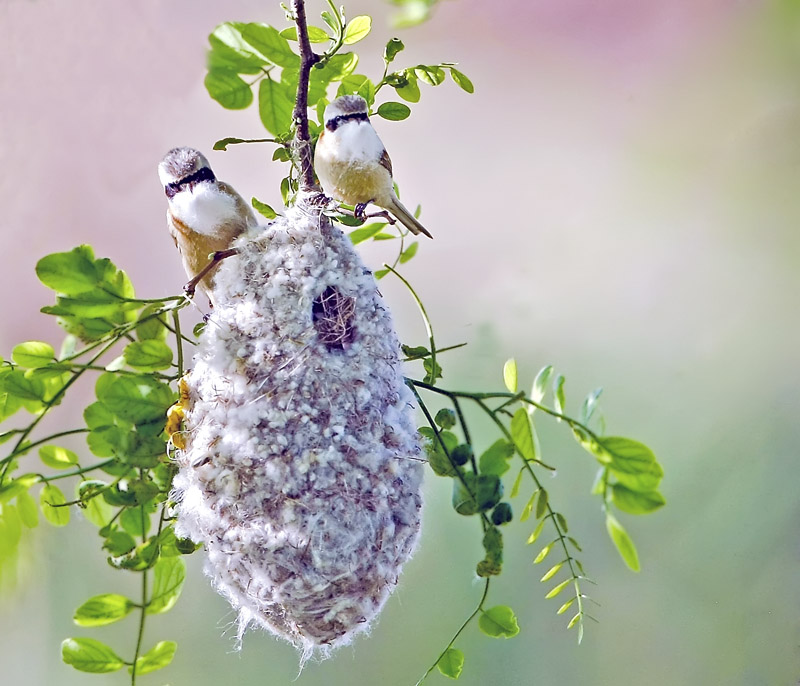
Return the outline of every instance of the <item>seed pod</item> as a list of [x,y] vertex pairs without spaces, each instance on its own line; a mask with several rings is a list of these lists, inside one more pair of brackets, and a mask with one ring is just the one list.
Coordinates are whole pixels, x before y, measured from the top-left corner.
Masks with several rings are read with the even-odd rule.
[[403,379],[398,338],[372,275],[364,266],[348,239],[323,216],[293,209],[258,233],[246,235],[236,243],[240,253],[222,263],[214,280],[214,310],[203,333],[191,373],[186,378],[189,394],[185,418],[185,449],[177,452],[179,468],[173,496],[178,503],[177,534],[203,544],[208,554],[206,570],[218,591],[239,611],[239,639],[253,622],[300,647],[304,660],[316,652],[323,656],[368,627],[396,585],[402,565],[411,556],[420,530],[422,457],[414,420],[414,400]]

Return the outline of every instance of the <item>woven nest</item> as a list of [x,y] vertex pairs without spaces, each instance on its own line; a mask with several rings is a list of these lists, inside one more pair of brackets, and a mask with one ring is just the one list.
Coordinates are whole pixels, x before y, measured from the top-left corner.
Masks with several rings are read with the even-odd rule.
[[291,209],[286,216],[238,240],[240,254],[223,262],[214,278],[215,309],[207,324],[187,382],[190,397],[185,426],[185,449],[179,452],[174,496],[179,505],[176,532],[204,545],[208,555],[206,570],[218,591],[239,611],[239,638],[252,622],[294,643],[307,656],[343,644],[368,627],[396,585],[402,565],[411,556],[420,530],[421,466],[419,438],[415,428],[413,398],[404,383],[399,356],[400,347],[388,309],[382,301],[372,274],[364,267],[349,240],[323,217]]

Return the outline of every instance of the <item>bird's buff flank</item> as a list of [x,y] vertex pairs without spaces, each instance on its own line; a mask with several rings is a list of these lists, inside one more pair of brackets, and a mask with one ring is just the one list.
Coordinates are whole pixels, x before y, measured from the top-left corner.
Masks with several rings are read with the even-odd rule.
[[314,167],[326,195],[345,203],[363,207],[370,202],[388,211],[393,215],[414,234],[422,233],[432,238],[428,231],[399,200],[394,190],[392,164],[383,144],[369,120],[366,101],[358,95],[346,95],[338,98],[328,105],[324,113],[325,126],[316,145]]
[[347,237],[318,214],[290,208],[284,217],[235,241],[240,253],[222,262],[212,284],[215,308],[207,323],[187,381],[188,397],[184,433],[185,449],[176,451],[179,468],[173,495],[178,503],[177,534],[203,544],[207,552],[206,574],[239,613],[239,637],[251,623],[261,626],[301,648],[304,660],[313,655],[322,657],[367,629],[395,587],[403,564],[412,555],[420,530],[422,460],[414,418],[414,399],[404,382],[399,343],[389,313],[372,275],[364,266]]

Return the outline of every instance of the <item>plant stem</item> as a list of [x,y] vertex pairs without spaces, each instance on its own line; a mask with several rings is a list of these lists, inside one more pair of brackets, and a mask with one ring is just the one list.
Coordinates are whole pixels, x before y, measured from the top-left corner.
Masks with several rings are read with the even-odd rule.
[[453,645],[459,636],[477,614],[483,610],[483,606],[488,595],[490,580],[488,577],[485,582],[483,594],[478,605],[469,617],[465,621],[433,664],[416,684],[418,686],[426,679],[437,666],[439,661],[444,655]]
[[295,147],[299,162],[300,180],[300,188],[304,191],[312,191],[316,189],[313,166],[308,119],[308,92],[310,71],[314,64],[321,58],[313,51],[309,40],[304,0],[292,0],[292,8],[297,28],[300,59],[300,67],[298,79],[298,87],[293,115],[294,122],[296,127],[295,140]]

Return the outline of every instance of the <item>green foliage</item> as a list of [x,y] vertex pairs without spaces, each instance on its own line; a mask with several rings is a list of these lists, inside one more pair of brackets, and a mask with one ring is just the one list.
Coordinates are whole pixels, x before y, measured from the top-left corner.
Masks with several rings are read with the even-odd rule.
[[[114,569],[141,574],[141,597],[134,600],[113,592],[92,596],[75,610],[74,623],[89,629],[137,617],[140,636],[128,660],[94,638],[67,638],[62,644],[62,660],[81,672],[108,673],[127,667],[132,679],[169,665],[178,645],[164,640],[142,653],[142,633],[147,617],[168,612],[179,599],[187,571],[181,555],[194,553],[198,546],[175,537],[168,500],[176,468],[166,452],[170,435],[166,413],[177,397],[176,386],[184,371],[184,344],[179,311],[190,303],[183,295],[153,300],[137,299],[128,276],[109,260],[96,258],[90,245],[42,257],[35,270],[43,284],[54,291],[55,305],[42,308],[68,332],[59,351],[43,341],[27,341],[13,347],[10,360],[0,359],[0,423],[23,412],[30,416],[27,424],[0,432],[0,441],[8,450],[0,460],[0,575],[14,567],[19,547],[41,516],[56,528],[68,525],[73,506],[97,528],[107,563]],[[504,547],[520,542],[504,538],[501,528],[515,518],[511,500],[524,494],[517,509],[519,522],[530,523],[525,535],[533,563],[540,566],[545,599],[559,599],[558,616],[574,610],[566,628],[577,627],[579,643],[587,616],[581,548],[569,531],[566,517],[553,504],[540,476],[553,470],[544,460],[536,423],[548,417],[569,428],[576,443],[600,465],[592,494],[601,498],[608,535],[628,568],[641,568],[636,547],[613,510],[639,515],[656,511],[666,503],[658,490],[664,472],[649,447],[626,437],[606,436],[598,410],[601,388],[585,395],[577,419],[566,413],[565,377],[546,365],[536,375],[529,394],[519,390],[519,368],[512,358],[503,367],[504,392],[456,392],[436,385],[443,379],[442,354],[462,344],[439,349],[423,302],[397,268],[416,256],[420,244],[382,212],[369,221],[343,206],[330,214],[349,228],[353,245],[368,241],[397,241],[394,261],[375,273],[377,279],[392,273],[408,287],[422,314],[428,336],[425,345],[402,346],[406,359],[420,367],[422,380],[406,379],[426,420],[419,430],[432,473],[449,480],[454,512],[476,522],[482,551],[474,570],[484,581],[481,600],[422,679],[436,669],[447,678],[458,679],[464,667],[464,654],[453,644],[476,617],[479,630],[489,637],[514,638],[520,631],[515,614],[507,605],[486,606],[492,579],[503,572]],[[286,205],[298,190],[299,169],[292,142],[298,124],[294,114],[300,69],[296,25],[280,29],[261,23],[225,22],[210,33],[205,85],[210,96],[227,109],[244,109],[257,102],[259,118],[271,137],[261,139],[223,138],[213,146],[221,151],[234,144],[266,142],[276,145],[272,160],[291,165],[279,188]],[[364,97],[370,112],[392,122],[406,119],[426,88],[441,85],[448,77],[467,94],[475,91],[472,82],[450,62],[394,67],[406,45],[394,37],[382,49],[382,73],[359,72],[359,55],[344,48],[358,43],[372,31],[372,18],[360,15],[348,21],[343,9],[328,1],[319,26],[308,26],[309,40],[323,49],[309,76],[308,121],[312,146],[324,124],[323,113],[330,98],[354,92]],[[95,375],[95,399],[85,408],[81,427],[39,437],[40,427],[77,380]],[[436,0],[391,0],[403,9],[402,22],[407,25],[427,19]],[[497,429],[488,441],[475,440],[462,406],[469,404]],[[269,220],[278,215],[270,205],[253,198],[252,206]],[[447,405],[432,413],[421,394],[433,395]],[[85,438],[86,448],[63,447],[69,436]],[[76,499],[68,501],[60,482],[69,480]],[[514,477],[508,492],[504,479]]]

